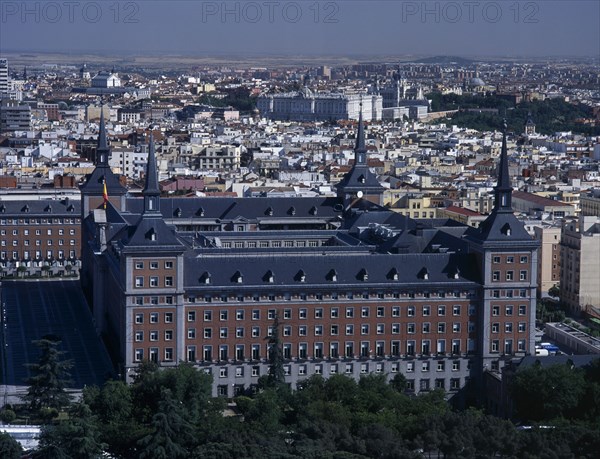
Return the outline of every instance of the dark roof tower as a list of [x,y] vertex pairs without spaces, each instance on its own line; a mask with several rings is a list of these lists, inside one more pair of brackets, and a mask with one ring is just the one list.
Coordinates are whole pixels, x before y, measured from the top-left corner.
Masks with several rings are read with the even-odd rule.
[[361,102],[356,141],[354,151],[355,162],[352,168],[337,185],[338,197],[344,199],[345,204],[351,203],[354,199],[364,197],[370,201],[377,204],[381,204],[384,189],[375,176],[369,169],[367,159],[367,152]]
[[143,190],[144,202],[144,213],[160,213],[160,190],[158,184],[158,174],[153,136],[154,135],[150,134],[149,143],[148,162],[147,164],[146,179],[145,185]]
[[503,132],[502,145],[499,163],[498,166],[498,179],[497,184],[494,188],[495,203],[494,204],[494,210],[498,212],[513,212],[512,205],[512,187],[510,181],[507,150],[506,136],[507,124],[505,119],[503,125]]
[[109,200],[115,204],[118,201],[111,199],[119,197],[120,205],[116,206],[122,210],[124,206],[124,201],[120,199],[127,193],[127,189],[121,184],[119,177],[113,173],[109,165],[110,149],[108,145],[104,115],[104,111],[101,107],[100,124],[96,151],[95,162],[96,166],[92,173],[87,177],[86,181],[80,188],[82,195],[82,217],[85,218],[91,210],[97,207],[98,197],[102,203],[105,184]]

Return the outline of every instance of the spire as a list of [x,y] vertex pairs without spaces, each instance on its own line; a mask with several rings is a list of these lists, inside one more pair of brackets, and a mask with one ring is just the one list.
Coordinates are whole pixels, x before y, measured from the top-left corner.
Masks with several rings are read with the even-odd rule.
[[511,201],[513,188],[511,187],[508,164],[508,160],[506,140],[506,135],[507,125],[506,118],[503,122],[503,131],[502,146],[498,169],[498,181],[496,187],[494,188],[495,196],[495,201],[494,210],[499,211],[505,211],[512,212],[512,205]]
[[356,139],[356,143],[354,151],[355,155],[355,165],[361,164],[366,165],[366,156],[367,150],[365,144],[365,137],[363,121],[362,108],[362,99],[360,105],[360,110],[358,124],[358,130]]
[[97,147],[96,152],[97,165],[103,166],[107,166],[108,164],[109,147],[108,147],[106,131],[104,117],[104,111],[102,103],[100,107],[101,112],[100,117],[100,123],[99,130]]
[[144,213],[153,212],[159,212],[159,206],[160,190],[158,184],[158,179],[157,168],[153,135],[150,134],[148,150],[148,161],[145,186],[143,190],[144,200]]

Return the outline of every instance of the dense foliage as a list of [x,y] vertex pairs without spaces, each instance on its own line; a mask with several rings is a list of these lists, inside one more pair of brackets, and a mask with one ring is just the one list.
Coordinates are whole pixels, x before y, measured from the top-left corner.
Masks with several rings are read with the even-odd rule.
[[[367,375],[357,382],[343,375],[335,375],[327,379],[315,375],[304,381],[295,392],[283,385],[267,386],[252,396],[240,396],[235,399],[237,414],[225,409],[225,399],[210,398],[211,377],[186,364],[173,369],[159,370],[156,365],[148,363],[141,367],[132,386],[114,380],[99,388],[86,388],[82,401],[71,407],[68,418],[45,428],[39,457],[96,457],[102,449],[117,458],[325,458],[338,459],[439,457],[456,458],[507,457],[516,458],[595,457],[600,449],[599,411],[600,403],[600,364],[596,363],[586,370],[532,368],[517,373],[514,386],[517,411],[525,420],[555,426],[520,430],[512,423],[473,409],[457,412],[451,409],[441,392],[435,391],[414,397],[404,394],[404,380],[400,376],[388,384],[384,375]],[[550,391],[535,391],[539,385],[560,390],[560,394]]]
[[[465,127],[482,131],[501,130],[502,120],[506,116],[509,131],[519,134],[524,132],[524,126],[530,112],[536,127],[536,132],[547,135],[562,131],[570,131],[587,135],[600,135],[600,127],[576,123],[574,120],[593,117],[592,108],[586,105],[569,103],[561,99],[549,99],[542,101],[522,102],[516,105],[504,98],[492,94],[486,95],[464,95],[432,93],[426,96],[431,102],[431,111],[460,110],[451,116],[450,123]],[[497,113],[484,110],[480,112],[467,109],[497,109]]]

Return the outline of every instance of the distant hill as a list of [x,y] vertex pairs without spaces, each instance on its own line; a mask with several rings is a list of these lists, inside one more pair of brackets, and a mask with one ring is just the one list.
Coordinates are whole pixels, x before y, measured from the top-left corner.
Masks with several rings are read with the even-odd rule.
[[476,61],[466,58],[459,57],[455,56],[436,56],[432,57],[424,58],[413,61],[417,63],[432,64],[448,64],[453,63],[461,65],[467,65],[475,63]]

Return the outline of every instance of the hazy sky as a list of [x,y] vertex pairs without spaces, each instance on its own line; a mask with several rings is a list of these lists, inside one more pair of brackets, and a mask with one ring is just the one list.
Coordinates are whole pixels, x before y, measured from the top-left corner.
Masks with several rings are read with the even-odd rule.
[[101,1],[69,0],[46,1],[0,0],[0,51],[20,51],[138,53],[157,53],[203,55],[239,54],[368,55],[404,55],[408,54],[478,56],[600,56],[600,0],[476,1],[444,1],[364,0],[230,1],[174,0]]

